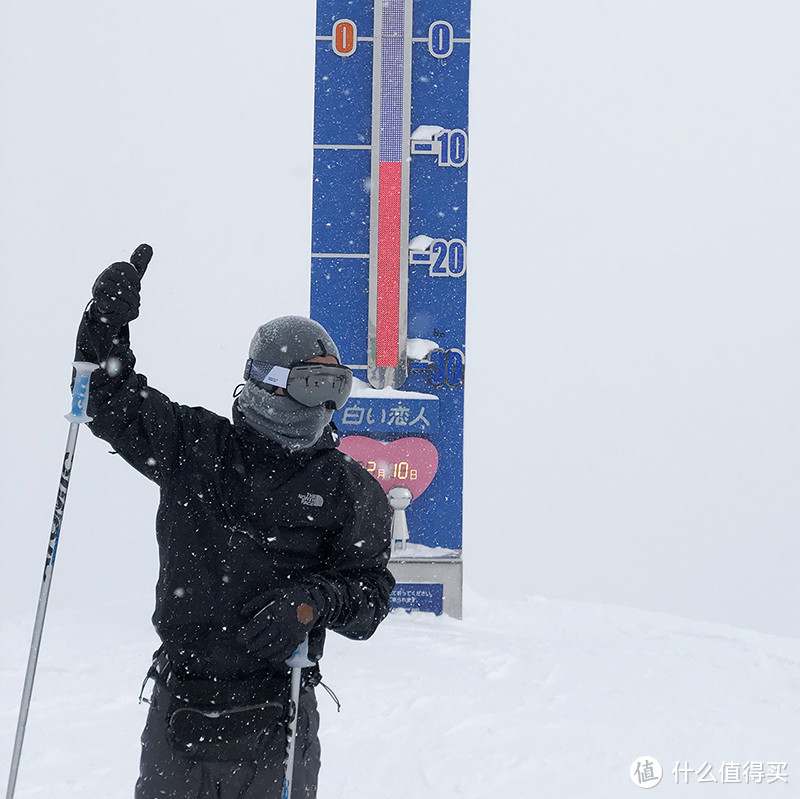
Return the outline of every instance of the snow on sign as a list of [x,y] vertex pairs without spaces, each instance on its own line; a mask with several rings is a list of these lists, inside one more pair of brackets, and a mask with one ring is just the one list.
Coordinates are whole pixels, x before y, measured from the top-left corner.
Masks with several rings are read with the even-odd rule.
[[[395,518],[395,544],[391,565],[398,582],[393,606],[461,616],[463,444],[463,408],[467,257],[468,85],[470,20],[470,0],[317,0],[314,136],[314,174],[311,271],[311,315],[328,328],[358,379],[351,400],[334,418],[343,437],[341,448],[386,483]],[[408,439],[408,457],[380,455],[382,449],[369,450],[363,439],[372,439],[378,448]],[[425,461],[425,488],[420,491],[422,469],[411,461]],[[392,474],[378,474],[381,456]]]

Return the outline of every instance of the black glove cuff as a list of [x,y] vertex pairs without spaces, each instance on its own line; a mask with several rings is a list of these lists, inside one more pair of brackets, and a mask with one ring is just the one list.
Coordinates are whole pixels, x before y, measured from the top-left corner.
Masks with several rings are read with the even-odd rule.
[[303,582],[301,587],[308,596],[310,601],[309,602],[315,613],[315,626],[326,626],[330,620],[335,608],[335,594],[331,586],[323,578],[317,577],[313,577]]

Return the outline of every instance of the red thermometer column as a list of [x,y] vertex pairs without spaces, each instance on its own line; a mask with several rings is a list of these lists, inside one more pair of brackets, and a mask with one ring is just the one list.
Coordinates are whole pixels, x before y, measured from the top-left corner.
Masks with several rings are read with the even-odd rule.
[[377,388],[402,386],[407,374],[406,345],[408,284],[409,170],[411,41],[413,0],[376,0],[374,15],[374,44],[370,243],[370,291],[368,365],[368,379]]

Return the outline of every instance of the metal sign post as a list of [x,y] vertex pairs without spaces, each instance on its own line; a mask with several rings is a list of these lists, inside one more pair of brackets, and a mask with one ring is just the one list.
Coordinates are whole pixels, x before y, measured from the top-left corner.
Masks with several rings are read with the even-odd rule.
[[467,249],[468,92],[470,0],[318,0],[314,130],[314,176],[311,274],[311,315],[329,330],[358,379],[350,401],[334,418],[343,437],[341,448],[364,465],[381,482],[394,509],[392,570],[398,581],[392,600],[395,607],[461,616],[462,554],[463,414]]

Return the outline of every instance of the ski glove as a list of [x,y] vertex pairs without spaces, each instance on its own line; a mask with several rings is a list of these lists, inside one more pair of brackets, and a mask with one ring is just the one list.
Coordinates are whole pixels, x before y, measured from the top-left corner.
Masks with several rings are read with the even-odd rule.
[[132,254],[130,262],[116,262],[103,271],[95,281],[92,291],[93,298],[92,313],[94,317],[115,330],[119,330],[139,315],[141,279],[152,256],[152,248],[144,243]]
[[303,587],[295,587],[280,591],[272,591],[257,596],[243,607],[242,615],[249,619],[241,629],[237,637],[238,642],[249,652],[276,665],[285,665],[286,661],[302,642],[315,624],[321,619],[320,604],[325,602],[322,597],[315,597],[315,590]]

